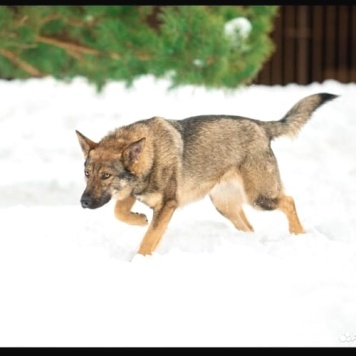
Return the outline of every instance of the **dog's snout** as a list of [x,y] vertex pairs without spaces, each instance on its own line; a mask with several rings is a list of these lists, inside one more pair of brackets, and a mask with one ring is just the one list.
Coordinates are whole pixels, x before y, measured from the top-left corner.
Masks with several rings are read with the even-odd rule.
[[83,195],[81,198],[81,204],[83,208],[88,208],[90,207],[92,203],[92,199],[91,197],[87,195]]
[[84,192],[80,200],[81,204],[83,208],[94,209],[98,208],[110,201],[111,197],[110,195],[105,195],[99,198],[96,197],[88,193]]

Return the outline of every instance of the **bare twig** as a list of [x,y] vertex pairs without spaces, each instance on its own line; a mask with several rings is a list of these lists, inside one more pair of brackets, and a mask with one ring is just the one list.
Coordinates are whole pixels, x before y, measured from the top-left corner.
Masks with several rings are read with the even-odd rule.
[[[68,54],[76,58],[81,58],[80,54],[87,54],[98,55],[102,53],[98,50],[71,42],[60,40],[56,38],[38,35],[36,38],[37,41],[51,45],[59,47],[67,51]],[[117,60],[121,58],[120,54],[116,52],[111,51],[106,53],[113,59]]]
[[56,39],[56,38],[38,35],[35,39],[39,42],[44,43],[56,46],[64,49],[68,51],[74,51],[86,54],[98,55],[100,52],[94,49],[84,46],[80,45],[70,42],[68,42]]
[[40,24],[42,25],[48,22],[51,22],[52,21],[60,18],[60,15],[56,13],[55,13],[53,14],[52,14],[48,16],[44,17],[40,20]]
[[7,49],[3,48],[1,49],[0,50],[0,55],[1,55],[8,59],[16,66],[20,68],[27,73],[34,77],[42,77],[46,75],[40,71],[35,67],[28,63],[20,59],[12,52]]

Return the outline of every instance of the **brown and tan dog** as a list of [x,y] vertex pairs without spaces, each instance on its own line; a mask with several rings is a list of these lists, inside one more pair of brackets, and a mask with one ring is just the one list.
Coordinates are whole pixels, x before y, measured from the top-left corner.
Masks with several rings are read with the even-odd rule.
[[234,224],[237,229],[244,231],[254,231],[244,213],[242,204],[247,203],[256,208],[267,210],[278,209],[287,215],[290,233],[297,234],[305,233],[297,214],[293,198],[285,195],[276,159],[270,145],[271,140],[283,135],[295,136],[319,106],[338,96],[326,93],[320,93],[306,97],[293,106],[287,114],[279,121],[261,121],[232,115],[208,115],[192,117],[181,120],[171,120],[159,117],[155,117],[128,125],[111,132],[97,143],[76,131],[85,159],[85,174],[87,185],[81,199],[82,207],[94,209],[103,206],[112,198],[116,200],[115,215],[118,219],[133,225],[146,225],[148,221],[145,215],[132,212],[131,209],[137,199],[153,209],[153,218],[137,252],[144,255],[154,252],[175,210],[186,203],[203,198],[208,194],[217,210]]

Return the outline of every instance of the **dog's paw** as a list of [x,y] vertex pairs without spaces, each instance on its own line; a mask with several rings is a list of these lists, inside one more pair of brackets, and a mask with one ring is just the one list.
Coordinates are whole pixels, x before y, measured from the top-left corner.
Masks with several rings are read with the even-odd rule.
[[134,225],[137,225],[144,226],[148,224],[148,220],[146,215],[145,214],[137,213],[132,213],[132,220]]
[[148,220],[146,216],[146,215],[138,213],[130,212],[127,213],[118,215],[119,214],[115,214],[115,215],[117,219],[126,223],[130,225],[133,225],[144,226],[148,224]]

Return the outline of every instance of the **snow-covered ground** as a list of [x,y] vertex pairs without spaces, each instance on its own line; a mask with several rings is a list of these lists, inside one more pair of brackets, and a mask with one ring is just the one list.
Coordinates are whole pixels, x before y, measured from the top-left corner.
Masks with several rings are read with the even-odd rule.
[[[356,83],[342,84],[332,81],[304,86],[290,85],[283,87],[252,86],[235,91],[209,90],[189,86],[167,92],[168,83],[148,76],[136,81],[134,88],[128,89],[121,83],[110,83],[100,95],[80,77],[69,84],[49,78],[38,80],[0,82],[0,346],[341,346],[356,346]],[[230,222],[220,216],[207,198],[176,211],[160,246],[152,256],[134,255],[147,228],[127,225],[114,219],[112,202],[97,210],[82,209],[79,200],[84,187],[83,158],[74,129],[97,141],[115,127],[157,115],[177,119],[200,114],[236,114],[264,120],[279,120],[299,98],[317,92],[331,92],[342,96],[318,109],[296,139],[281,138],[272,143],[287,192],[294,197],[300,218],[307,231],[306,235],[290,236],[285,217],[281,212],[259,212],[247,207],[246,213],[257,232],[245,233],[235,230]],[[151,215],[151,210],[138,202],[135,210]]]

